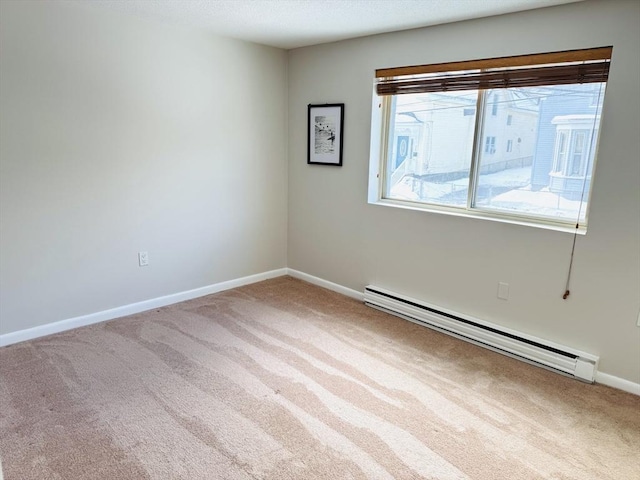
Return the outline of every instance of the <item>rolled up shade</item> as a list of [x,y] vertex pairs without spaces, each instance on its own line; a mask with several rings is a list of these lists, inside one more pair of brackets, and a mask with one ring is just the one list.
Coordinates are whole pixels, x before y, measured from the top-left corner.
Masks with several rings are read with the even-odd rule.
[[467,90],[544,86],[583,83],[607,82],[612,47],[602,47],[597,49],[577,50],[551,53],[427,65],[381,69],[376,71],[376,90],[379,95],[390,95]]

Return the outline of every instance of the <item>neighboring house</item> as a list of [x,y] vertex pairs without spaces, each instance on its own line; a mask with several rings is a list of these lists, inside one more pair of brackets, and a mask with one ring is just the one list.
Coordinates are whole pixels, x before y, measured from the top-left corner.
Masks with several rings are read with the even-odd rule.
[[[476,110],[476,92],[465,92],[454,95],[436,93],[402,96],[396,106],[396,115],[393,127],[395,132],[392,157],[397,172],[423,176],[430,180],[445,181],[468,176],[473,147]],[[510,168],[526,166],[532,163],[537,118],[538,100],[522,92],[507,89],[490,91],[489,96],[489,111],[485,113],[485,126],[481,147],[481,173],[489,173]]]
[[396,106],[394,146],[392,156],[396,169],[393,175],[409,173],[430,178],[453,179],[467,175],[473,146],[473,135],[475,120],[475,95],[452,95],[432,93],[427,95],[406,95],[399,98]]
[[591,147],[592,141],[598,134],[599,115],[604,91],[600,91],[601,84],[585,84],[567,87],[574,93],[570,95],[544,95],[540,103],[537,147],[534,156],[531,181],[532,189],[537,190],[549,187],[552,192],[573,197],[582,195],[583,183],[587,195],[595,152]]
[[[394,97],[396,115],[392,120],[390,128],[394,133],[390,156],[393,169],[389,180],[394,197],[426,200],[438,198],[440,202],[455,203],[460,192],[466,191],[474,145],[474,135],[476,120],[477,90],[446,93],[411,94]],[[538,97],[513,89],[501,89],[488,92],[488,108],[485,114],[485,125],[479,147],[481,156],[480,174],[484,175],[531,165],[534,150],[538,104]]]
[[498,89],[488,92],[488,110],[485,114],[483,141],[481,152],[480,174],[492,173],[511,168],[516,168],[531,165],[535,146],[535,135],[538,112],[538,99],[526,90],[508,89]]

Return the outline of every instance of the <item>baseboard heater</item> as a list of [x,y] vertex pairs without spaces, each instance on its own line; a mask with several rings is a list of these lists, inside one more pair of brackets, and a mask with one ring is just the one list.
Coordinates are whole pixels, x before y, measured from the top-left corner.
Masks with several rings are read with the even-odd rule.
[[451,311],[371,285],[364,288],[364,303],[372,307],[459,338],[508,356],[590,383],[594,383],[599,357],[566,347],[538,338],[520,333],[500,326]]

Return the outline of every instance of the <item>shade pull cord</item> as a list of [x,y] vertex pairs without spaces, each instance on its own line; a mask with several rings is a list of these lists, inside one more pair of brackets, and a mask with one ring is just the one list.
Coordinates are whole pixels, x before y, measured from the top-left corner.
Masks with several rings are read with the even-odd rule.
[[[590,146],[585,167],[584,178],[580,200],[576,225],[573,237],[572,246],[569,265],[565,287],[565,291],[562,297],[565,301],[570,295],[570,282],[574,257],[577,236],[579,228],[580,217],[584,204],[584,200],[587,181],[586,181],[596,140],[596,129],[597,117],[601,108],[599,106],[597,111],[594,115],[591,138],[590,142]],[[598,107],[600,104],[602,93],[602,84],[598,90],[597,102]],[[604,83],[604,75],[602,80]]]
[[572,269],[573,262],[576,243],[577,236],[577,232],[579,227],[579,223],[576,223],[576,229],[573,236],[573,241],[568,272],[565,287],[565,291],[562,297],[564,301],[569,297],[570,293],[570,289],[569,288]]

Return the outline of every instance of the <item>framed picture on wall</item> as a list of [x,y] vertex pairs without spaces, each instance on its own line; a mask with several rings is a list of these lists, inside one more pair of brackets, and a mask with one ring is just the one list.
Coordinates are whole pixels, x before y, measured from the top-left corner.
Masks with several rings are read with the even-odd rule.
[[334,104],[308,105],[308,164],[312,164],[336,166],[342,166],[343,138],[344,104]]

